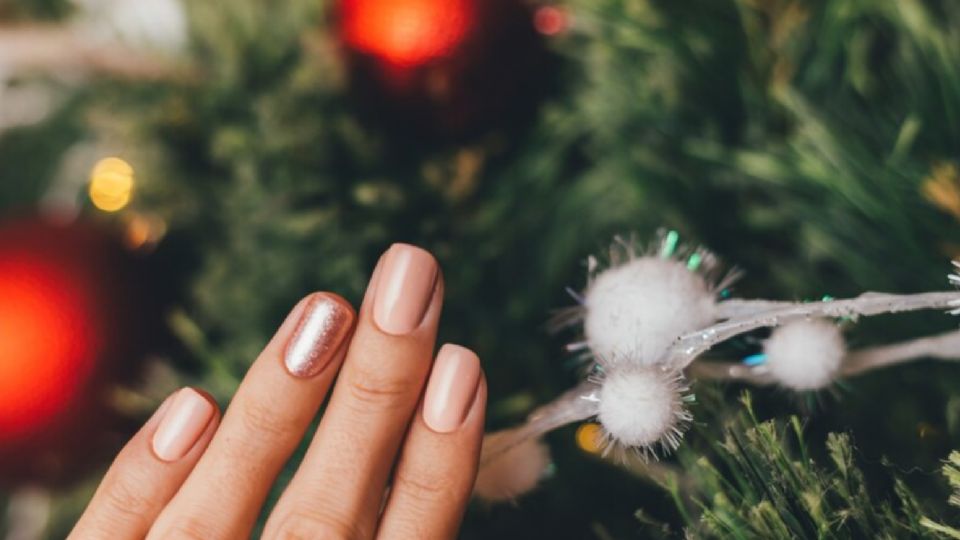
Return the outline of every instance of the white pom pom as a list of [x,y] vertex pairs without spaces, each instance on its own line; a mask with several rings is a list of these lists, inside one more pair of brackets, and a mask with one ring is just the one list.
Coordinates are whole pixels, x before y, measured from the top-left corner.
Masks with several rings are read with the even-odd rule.
[[614,361],[629,360],[636,365],[652,365],[675,339],[683,334],[713,323],[716,304],[714,294],[703,276],[688,269],[686,265],[674,259],[647,256],[634,259],[599,273],[584,294],[584,331],[587,343],[600,363],[607,367]]
[[766,356],[766,367],[777,382],[786,387],[796,390],[812,390],[822,388],[830,384],[838,372],[846,352],[845,343],[839,328],[831,322],[819,319],[790,322],[774,330],[764,345],[764,352]]
[[658,444],[664,452],[676,449],[686,425],[691,419],[691,415],[683,406],[683,393],[686,389],[681,374],[656,367],[629,367],[606,373],[600,390],[598,419],[602,425],[607,440],[619,446],[633,448],[646,455],[650,455],[654,446]]
[[[550,454],[547,446],[534,437],[519,443],[491,461],[487,462],[480,468],[473,492],[477,497],[492,502],[512,500],[534,489],[542,478],[550,463]],[[490,434],[484,436],[483,451],[496,445],[496,440],[509,435],[512,430],[507,430]]]

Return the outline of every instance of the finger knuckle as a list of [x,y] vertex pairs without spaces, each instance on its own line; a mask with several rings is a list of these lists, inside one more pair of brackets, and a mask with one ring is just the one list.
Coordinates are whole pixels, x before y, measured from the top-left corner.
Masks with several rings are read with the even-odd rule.
[[249,433],[257,436],[257,440],[285,440],[295,435],[297,429],[292,419],[276,414],[276,408],[268,404],[255,401],[246,403],[241,406],[240,415],[245,430]]
[[155,503],[149,495],[149,491],[142,488],[148,484],[140,480],[137,475],[132,474],[112,475],[105,480],[104,493],[107,506],[115,517],[124,522],[140,523],[146,520],[146,516],[151,514]]
[[206,521],[199,518],[191,518],[180,518],[169,530],[158,537],[167,540],[217,540],[225,537]]
[[395,476],[392,489],[394,493],[402,493],[404,497],[409,499],[412,504],[424,510],[435,505],[440,501],[455,500],[458,495],[455,484],[451,479],[435,474],[415,474],[411,472],[398,471]]
[[354,402],[365,410],[372,410],[377,411],[388,410],[408,405],[419,392],[419,381],[407,375],[396,375],[377,373],[369,371],[359,373],[349,380],[348,387]]
[[347,520],[314,511],[302,509],[298,509],[291,512],[281,521],[273,538],[275,540],[355,540],[363,537],[356,525]]

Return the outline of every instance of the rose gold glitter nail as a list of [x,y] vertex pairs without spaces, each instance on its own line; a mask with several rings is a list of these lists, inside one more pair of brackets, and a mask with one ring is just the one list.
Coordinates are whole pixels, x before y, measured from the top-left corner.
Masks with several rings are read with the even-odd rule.
[[297,328],[287,346],[284,359],[285,367],[292,376],[303,378],[313,377],[322,371],[334,357],[344,339],[349,335],[353,323],[354,313],[342,300],[325,294],[317,294],[312,297],[304,310]]

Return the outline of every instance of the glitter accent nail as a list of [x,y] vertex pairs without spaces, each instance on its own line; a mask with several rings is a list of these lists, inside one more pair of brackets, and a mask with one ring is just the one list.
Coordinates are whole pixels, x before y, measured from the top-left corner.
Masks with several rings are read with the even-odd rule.
[[354,317],[352,310],[340,300],[323,294],[318,294],[311,299],[306,307],[294,334],[288,343],[284,358],[285,367],[291,375],[301,378],[313,377],[321,372],[333,359],[341,344],[350,332]]

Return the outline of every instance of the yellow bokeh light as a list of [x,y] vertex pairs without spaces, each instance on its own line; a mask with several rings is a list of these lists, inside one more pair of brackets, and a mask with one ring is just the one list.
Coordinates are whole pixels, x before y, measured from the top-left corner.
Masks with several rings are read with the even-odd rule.
[[942,210],[951,214],[960,221],[960,168],[953,162],[942,162],[934,165],[930,173],[923,183],[921,189],[926,199]]
[[108,212],[115,212],[121,210],[129,204],[132,198],[134,187],[134,171],[130,163],[118,158],[110,157],[101,160],[93,167],[90,177],[89,194],[91,201],[98,209]]
[[583,423],[577,430],[575,434],[577,446],[584,451],[593,454],[597,454],[601,453],[604,447],[603,439],[603,431],[601,426],[596,423]]

